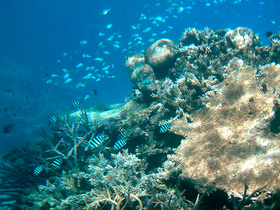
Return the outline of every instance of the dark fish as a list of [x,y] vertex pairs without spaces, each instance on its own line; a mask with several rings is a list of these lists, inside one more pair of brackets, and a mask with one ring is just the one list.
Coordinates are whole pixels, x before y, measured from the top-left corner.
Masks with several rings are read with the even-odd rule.
[[10,133],[12,130],[14,126],[14,124],[12,123],[10,124],[8,124],[3,127],[3,133]]
[[50,164],[53,169],[57,169],[60,168],[61,163],[62,165],[63,159],[62,158],[58,158],[54,160],[55,161]]
[[89,141],[90,146],[93,148],[97,147],[103,143],[103,142],[109,138],[109,136],[105,135],[103,133],[99,135]]
[[12,88],[6,88],[5,91],[11,93],[12,93],[13,96],[15,96],[15,92],[14,91]]
[[33,172],[34,175],[37,176],[42,172],[44,168],[43,167],[41,164],[40,166],[36,167]]
[[172,124],[170,123],[166,123],[164,124],[160,127],[160,131],[158,132],[162,133],[167,132],[170,128]]
[[95,95],[97,95],[97,91],[94,89],[92,89],[92,93]]
[[121,139],[117,141],[114,145],[114,149],[119,150],[117,149],[121,149],[124,145],[125,146],[127,142],[126,139]]
[[71,104],[72,106],[72,108],[79,109],[80,101],[75,101]]
[[265,34],[266,37],[269,38],[271,37],[273,33],[271,31],[267,31]]

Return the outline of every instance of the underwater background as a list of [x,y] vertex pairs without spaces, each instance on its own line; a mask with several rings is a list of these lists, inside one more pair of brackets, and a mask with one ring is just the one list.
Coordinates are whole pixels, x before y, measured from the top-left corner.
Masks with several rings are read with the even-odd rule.
[[[278,32],[280,20],[279,12],[280,2],[276,0],[231,0],[159,1],[112,1],[108,0],[102,1],[93,0],[77,1],[40,1],[2,1],[0,9],[0,75],[0,94],[1,98],[0,109],[1,120],[0,125],[2,129],[0,140],[0,155],[13,147],[17,147],[37,137],[36,130],[48,127],[48,118],[54,113],[66,112],[73,101],[82,99],[87,95],[91,96],[81,106],[88,107],[99,104],[123,103],[132,89],[132,85],[127,74],[121,71],[124,67],[126,57],[147,49],[153,40],[168,38],[178,43],[182,32],[189,27],[200,29],[208,27],[214,30],[225,28],[247,27],[253,30],[260,37],[260,41],[265,45],[271,41],[264,36],[267,31]],[[88,73],[85,68],[92,66],[102,71],[100,81],[96,77],[89,79],[83,79]],[[64,68],[68,70],[72,81],[66,83]],[[101,62],[94,58],[103,58]],[[158,23],[153,23],[158,16]],[[77,69],[79,63],[84,65]],[[90,56],[92,58],[86,58],[82,55]],[[87,44],[80,44],[84,40]],[[109,73],[103,73],[108,69]],[[93,94],[93,88],[97,94]],[[113,36],[112,40],[108,39]]]
[[0,193],[0,209],[96,209],[190,209],[226,209],[244,209],[248,204],[252,209],[267,206],[277,209],[280,205],[279,169],[280,103],[279,97],[280,65],[280,2],[276,0],[178,0],[156,1],[12,1],[0,2],[0,123]]

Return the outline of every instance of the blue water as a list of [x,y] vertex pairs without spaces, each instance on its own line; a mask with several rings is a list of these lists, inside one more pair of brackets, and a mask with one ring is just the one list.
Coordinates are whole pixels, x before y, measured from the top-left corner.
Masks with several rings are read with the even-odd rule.
[[[70,109],[71,103],[75,100],[82,100],[87,94],[91,97],[81,106],[86,107],[104,103],[123,103],[131,91],[132,86],[127,74],[121,71],[124,67],[126,57],[132,54],[147,49],[150,44],[149,39],[169,38],[178,43],[184,29],[190,27],[201,29],[208,27],[214,29],[244,27],[250,28],[259,36],[262,44],[269,44],[269,40],[264,35],[266,31],[279,32],[280,20],[279,10],[280,6],[280,0],[246,0],[238,1],[230,0],[158,1],[152,1],[144,0],[140,1],[112,0],[85,0],[81,1],[67,0],[56,1],[52,0],[43,1],[39,0],[24,1],[14,0],[0,1],[0,94],[1,98],[0,111],[1,120],[0,149],[0,154],[37,138],[36,131],[41,128],[48,129],[48,117],[54,113],[64,113]],[[95,79],[81,79],[91,71],[85,71],[88,66],[93,66],[100,71],[93,73]],[[3,126],[13,123],[11,131],[7,133],[2,132]],[[67,77],[61,69],[67,69],[71,82],[65,84]],[[77,83],[85,84],[85,88],[76,88]],[[109,73],[105,73],[102,68],[109,66]],[[109,9],[108,14],[100,15],[105,9]],[[101,63],[93,59],[100,58],[105,59]],[[101,75],[100,81],[96,81],[97,73]],[[80,69],[75,67],[80,63],[84,63]],[[150,27],[152,31],[144,32],[142,31]],[[97,95],[92,94],[92,89],[97,90]],[[165,20],[152,21],[157,17]],[[82,54],[91,56],[91,58],[84,58]],[[147,18],[140,20],[141,14]],[[87,45],[79,42],[87,40]],[[112,41],[105,40],[112,36]],[[115,47],[111,44],[117,44],[120,48]],[[99,36],[100,31],[105,36]],[[103,52],[110,52],[109,56]],[[116,78],[107,78],[112,75]],[[153,32],[158,35],[153,37]],[[174,11],[168,13],[168,9]],[[100,48],[100,42],[104,43]],[[58,75],[52,78],[53,74]],[[111,28],[107,24],[112,24]],[[140,40],[140,45],[136,43]],[[132,26],[136,27],[135,31]]]

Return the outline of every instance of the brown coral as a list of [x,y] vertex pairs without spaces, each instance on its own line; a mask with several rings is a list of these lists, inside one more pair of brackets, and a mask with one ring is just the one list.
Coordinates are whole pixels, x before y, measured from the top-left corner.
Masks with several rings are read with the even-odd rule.
[[276,110],[280,109],[278,100],[280,92],[279,88],[280,72],[280,65],[269,64],[264,66],[259,70],[250,66],[243,65],[243,60],[233,59],[227,67],[229,75],[223,82],[213,87],[213,91],[207,92],[204,98],[205,108],[191,114],[192,124],[184,117],[174,122],[172,128],[175,133],[183,135],[186,137],[176,151],[176,154],[169,158],[178,163],[183,171],[182,177],[191,178],[203,185],[214,185],[221,188],[238,192],[242,195],[244,182],[255,188],[263,186],[269,179],[271,187],[277,187],[280,178],[279,173],[280,169],[279,165],[280,147],[278,140],[279,136],[276,132],[272,130],[273,119],[279,118]]

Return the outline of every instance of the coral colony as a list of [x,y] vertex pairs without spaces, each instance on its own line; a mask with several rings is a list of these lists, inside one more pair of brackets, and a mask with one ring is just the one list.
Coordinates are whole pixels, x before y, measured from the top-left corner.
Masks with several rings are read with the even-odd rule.
[[[1,203],[3,207],[14,209],[192,209],[276,209],[280,206],[279,196],[280,146],[279,142],[280,122],[280,39],[274,38],[268,46],[261,46],[258,38],[251,29],[239,27],[233,30],[224,30],[214,31],[208,28],[201,31],[191,28],[185,29],[179,45],[168,39],[159,40],[149,47],[144,54],[136,54],[126,60],[126,69],[134,86],[132,93],[125,104],[101,105],[86,110],[77,108],[73,113],[50,117],[49,121],[52,132],[48,133],[42,130],[39,139],[28,144],[24,148],[15,149],[4,155],[0,170]],[[75,102],[73,106],[78,107],[79,103]]]

